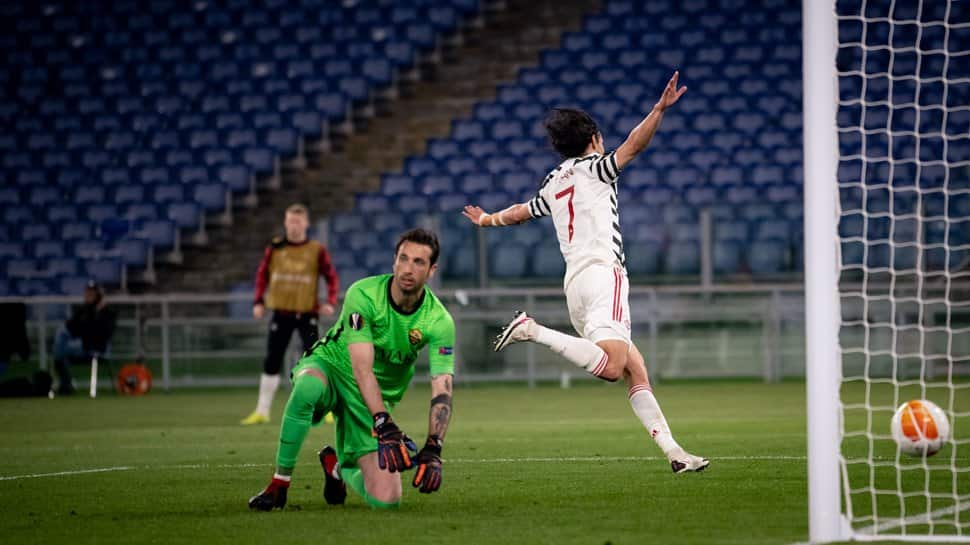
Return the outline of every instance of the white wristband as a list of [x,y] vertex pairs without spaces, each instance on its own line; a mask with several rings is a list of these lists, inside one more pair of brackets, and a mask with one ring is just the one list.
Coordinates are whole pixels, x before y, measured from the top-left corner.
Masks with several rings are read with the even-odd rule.
[[485,222],[491,215],[487,213],[483,213],[480,217],[478,222],[480,226],[488,226]]

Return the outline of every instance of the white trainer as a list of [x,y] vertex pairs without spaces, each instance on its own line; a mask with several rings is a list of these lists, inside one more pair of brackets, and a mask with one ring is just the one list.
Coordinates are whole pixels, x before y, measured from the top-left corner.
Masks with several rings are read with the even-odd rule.
[[678,449],[678,451],[674,452],[669,458],[673,472],[678,474],[688,472],[698,472],[702,471],[708,467],[711,462],[707,459],[692,455],[682,449]]
[[518,311],[510,322],[505,327],[497,337],[493,347],[495,352],[500,351],[509,345],[514,343],[533,340],[534,338],[533,328],[534,320],[523,311]]

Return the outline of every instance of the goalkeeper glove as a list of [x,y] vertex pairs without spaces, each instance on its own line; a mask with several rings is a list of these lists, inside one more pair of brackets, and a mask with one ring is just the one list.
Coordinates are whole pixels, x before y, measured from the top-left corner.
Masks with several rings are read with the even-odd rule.
[[416,451],[416,446],[412,440],[404,434],[392,420],[388,412],[379,412],[374,415],[374,424],[373,429],[378,441],[378,457],[379,467],[390,472],[402,472],[413,467],[411,452]]
[[433,435],[428,437],[426,443],[422,449],[418,454],[415,461],[417,468],[416,473],[412,482],[413,487],[420,487],[420,493],[430,493],[438,490],[440,486],[442,478],[442,462],[440,456],[442,447],[442,443],[438,436]]
[[287,493],[290,482],[279,479],[274,477],[269,485],[261,492],[249,500],[249,507],[254,510],[269,511],[275,508],[283,509],[287,500]]

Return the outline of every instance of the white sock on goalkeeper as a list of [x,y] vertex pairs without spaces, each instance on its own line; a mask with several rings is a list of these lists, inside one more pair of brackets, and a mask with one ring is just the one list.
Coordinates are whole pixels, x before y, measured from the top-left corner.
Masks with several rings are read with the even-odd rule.
[[280,381],[280,374],[272,375],[262,373],[260,379],[259,393],[256,411],[263,416],[269,417],[271,407],[274,399],[275,393],[278,388]]
[[629,399],[634,412],[638,417],[662,451],[668,456],[673,452],[681,449],[679,445],[673,438],[665,418],[653,393],[647,385],[638,385],[631,388],[629,394]]
[[598,346],[589,340],[579,337],[571,336],[543,326],[533,321],[531,334],[535,342],[544,345],[573,363],[596,376],[606,368],[607,354]]

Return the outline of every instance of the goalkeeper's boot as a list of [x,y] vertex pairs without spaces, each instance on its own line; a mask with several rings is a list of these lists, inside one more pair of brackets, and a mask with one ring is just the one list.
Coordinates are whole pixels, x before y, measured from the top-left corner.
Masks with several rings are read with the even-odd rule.
[[347,493],[345,484],[340,477],[340,468],[335,450],[329,446],[325,446],[318,454],[319,459],[324,473],[324,480],[323,495],[326,502],[331,505],[339,505],[344,504]]
[[269,416],[258,411],[255,411],[241,421],[240,420],[240,424],[246,426],[252,425],[265,424],[270,422]]
[[287,493],[290,482],[274,478],[268,486],[261,492],[249,500],[249,508],[253,510],[270,511],[276,508],[283,509],[287,500]]
[[697,472],[702,471],[708,467],[711,462],[707,459],[692,455],[688,453],[681,448],[679,448],[669,456],[671,467],[674,473]]
[[535,321],[523,311],[518,311],[513,318],[503,329],[494,342],[493,348],[496,353],[511,344],[519,342],[530,341],[534,339],[534,329]]

